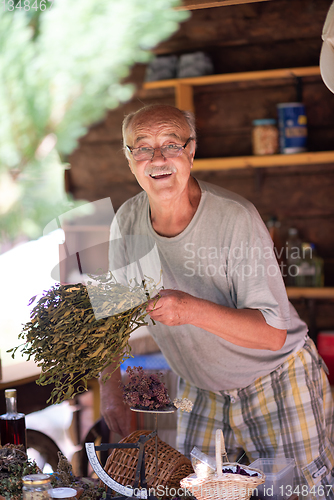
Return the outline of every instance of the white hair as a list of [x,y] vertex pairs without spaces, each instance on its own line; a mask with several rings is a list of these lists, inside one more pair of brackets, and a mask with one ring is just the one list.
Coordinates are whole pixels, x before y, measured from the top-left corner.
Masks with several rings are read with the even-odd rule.
[[126,157],[129,158],[129,153],[126,147],[127,146],[126,141],[126,135],[132,121],[135,117],[143,112],[160,108],[170,108],[177,111],[184,117],[189,128],[190,133],[190,137],[196,142],[196,134],[195,117],[193,113],[189,111],[185,111],[173,106],[167,105],[155,104],[151,104],[153,105],[148,105],[140,109],[125,116],[122,126],[123,146],[124,152]]

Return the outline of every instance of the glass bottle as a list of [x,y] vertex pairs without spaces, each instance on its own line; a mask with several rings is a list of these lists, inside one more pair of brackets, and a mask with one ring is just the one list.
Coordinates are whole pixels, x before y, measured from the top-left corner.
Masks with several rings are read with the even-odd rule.
[[297,285],[303,287],[320,287],[324,285],[323,264],[323,259],[319,257],[316,253],[314,244],[304,242],[306,243],[302,243],[302,258],[298,268],[298,273],[296,277]]
[[316,269],[315,283],[314,286],[317,287],[323,287],[324,285],[324,262],[323,258],[318,255],[314,246],[314,257]]
[[22,477],[22,481],[23,486],[22,489],[22,500],[50,500],[51,498],[49,492],[51,488],[51,483],[50,476],[46,474],[33,474]]
[[17,412],[17,393],[16,389],[5,389],[6,409],[6,414],[0,415],[0,431],[1,445],[3,446],[7,444],[23,445],[26,452],[26,437],[25,414]]
[[297,284],[297,275],[299,271],[299,266],[301,261],[302,251],[302,242],[298,234],[298,229],[291,227],[288,231],[288,236],[286,244],[286,263],[287,267],[286,272],[286,285],[289,286],[302,286]]

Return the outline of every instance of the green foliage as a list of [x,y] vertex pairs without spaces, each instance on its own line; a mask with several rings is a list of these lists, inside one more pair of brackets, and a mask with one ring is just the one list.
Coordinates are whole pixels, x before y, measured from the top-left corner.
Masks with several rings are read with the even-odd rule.
[[[37,381],[38,385],[55,384],[49,401],[56,403],[72,398],[77,394],[86,390],[88,379],[99,377],[104,368],[116,362],[117,366],[130,356],[130,348],[128,341],[131,333],[139,327],[147,324],[145,320],[145,304],[147,296],[143,285],[125,286],[116,282],[111,274],[93,278],[98,282],[97,286],[90,283],[85,286],[80,283],[73,285],[56,285],[52,287],[39,298],[30,315],[30,320],[24,327],[18,338],[24,339],[25,343],[10,350],[13,358],[17,350],[31,358],[41,367],[42,373]],[[36,296],[31,299],[30,304],[35,302]]]
[[41,14],[21,11],[3,12],[0,18],[0,105],[2,112],[0,124],[0,235],[4,238],[13,238],[23,232],[31,237],[39,236],[44,226],[56,216],[73,207],[64,193],[63,182],[64,163],[60,160],[74,150],[80,137],[84,135],[90,125],[104,117],[106,111],[130,99],[134,91],[133,86],[121,84],[135,62],[147,62],[151,57],[150,49],[171,35],[188,15],[185,11],[178,11],[171,8],[178,4],[178,0],[157,0],[150,2],[142,0],[57,0]]
[[41,472],[35,462],[29,460],[21,445],[14,445],[9,444],[0,446],[0,495],[7,500],[20,500],[22,497],[22,477],[31,474],[36,474]]

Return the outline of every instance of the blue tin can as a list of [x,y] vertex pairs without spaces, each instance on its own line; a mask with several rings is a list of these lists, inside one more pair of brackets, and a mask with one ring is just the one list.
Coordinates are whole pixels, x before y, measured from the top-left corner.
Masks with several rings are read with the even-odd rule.
[[278,113],[279,139],[280,153],[287,154],[302,152],[307,150],[307,121],[304,103],[282,103],[277,105]]

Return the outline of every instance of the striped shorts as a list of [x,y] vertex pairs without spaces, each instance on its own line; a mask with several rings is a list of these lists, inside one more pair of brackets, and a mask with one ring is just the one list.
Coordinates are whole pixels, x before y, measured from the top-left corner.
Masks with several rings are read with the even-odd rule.
[[215,429],[222,429],[225,440],[226,450],[230,461],[235,460],[241,449],[245,451],[249,464],[258,458],[293,458],[296,464],[294,484],[291,493],[296,492],[302,499],[317,498],[334,499],[334,409],[331,390],[325,370],[327,369],[312,340],[307,338],[302,349],[292,354],[274,371],[268,375],[259,378],[249,386],[242,389],[217,393],[199,389],[180,378],[178,396],[188,398],[194,403],[192,413],[178,412],[177,448],[188,457],[192,448],[196,446],[211,456],[215,456]]

